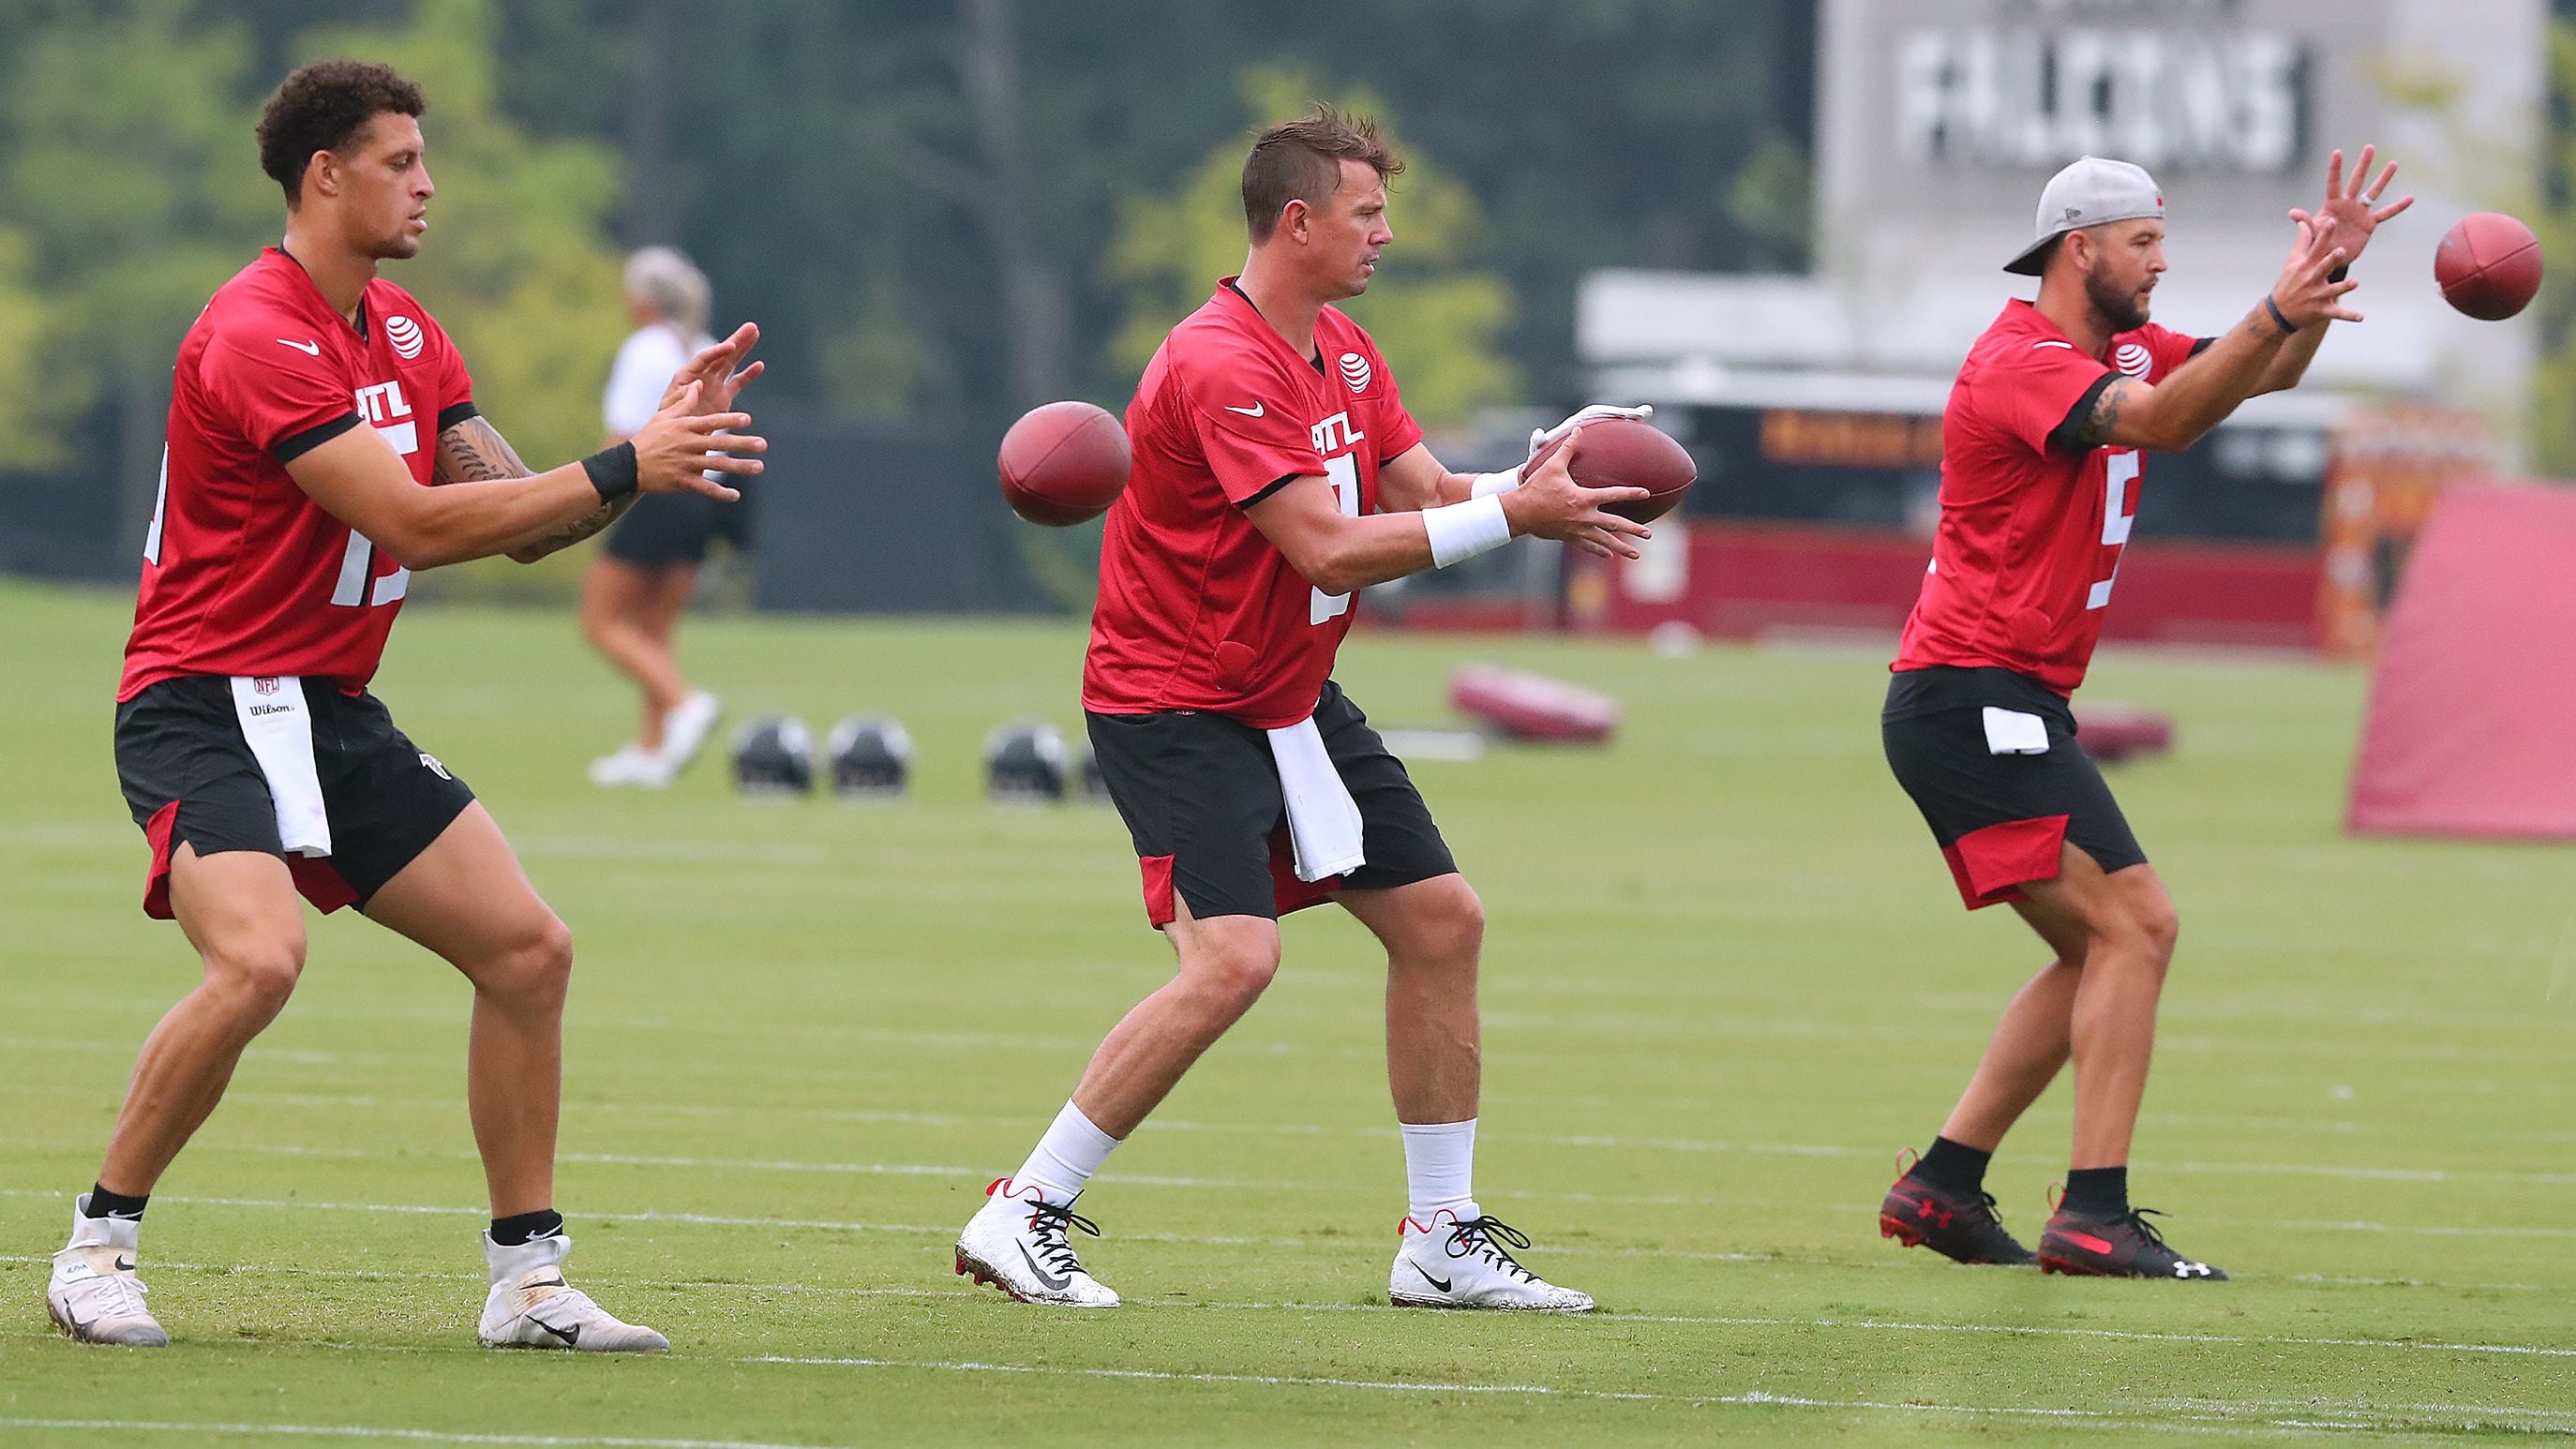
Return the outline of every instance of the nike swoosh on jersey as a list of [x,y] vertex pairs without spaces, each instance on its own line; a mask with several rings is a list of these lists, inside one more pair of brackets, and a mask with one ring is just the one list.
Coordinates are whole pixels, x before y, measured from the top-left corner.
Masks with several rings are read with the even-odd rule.
[[281,344],[318,358],[320,349],[318,343],[313,341],[298,342],[290,339],[278,338]]
[[1258,418],[1264,415],[1266,404],[1258,402],[1248,408],[1231,405],[1224,405],[1226,409],[1249,417]]

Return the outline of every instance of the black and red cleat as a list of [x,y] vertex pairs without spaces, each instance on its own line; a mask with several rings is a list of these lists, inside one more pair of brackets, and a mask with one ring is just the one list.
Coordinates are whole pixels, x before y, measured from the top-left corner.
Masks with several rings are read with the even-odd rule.
[[2223,1269],[2183,1257],[2166,1244],[2157,1229],[2144,1219],[2154,1210],[2136,1209],[2111,1217],[2080,1216],[2061,1207],[2044,1227],[2038,1257],[2043,1273],[2195,1281],[2227,1281],[2229,1276]]
[[2002,1226],[1992,1194],[1959,1195],[1908,1174],[1898,1179],[1882,1201],[1879,1218],[1882,1237],[1895,1239],[1906,1247],[1927,1247],[1962,1264],[2020,1266],[2034,1262],[2034,1255]]

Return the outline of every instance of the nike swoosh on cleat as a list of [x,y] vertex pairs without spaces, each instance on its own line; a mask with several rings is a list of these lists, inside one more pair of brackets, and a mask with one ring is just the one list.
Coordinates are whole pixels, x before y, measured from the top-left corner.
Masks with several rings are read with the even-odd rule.
[[2103,1239],[2089,1235],[2072,1231],[2060,1230],[2056,1235],[2065,1241],[2091,1252],[2102,1254],[2108,1254],[2113,1251],[2113,1244]]
[[1061,1291],[1070,1285],[1070,1275],[1060,1276],[1052,1275],[1039,1266],[1024,1244],[1014,1243],[1032,1273],[1044,1287],[1051,1291]]
[[120,1258],[115,1260],[114,1265],[119,1272],[130,1272],[136,1269],[136,1263],[133,1259]]
[[1444,1280],[1434,1277],[1417,1263],[1413,1265],[1418,1273],[1431,1285],[1444,1294],[1452,1292],[1452,1280]]
[[577,1324],[568,1329],[560,1328],[530,1315],[528,1321],[535,1326],[558,1339],[569,1347],[577,1346],[581,1335],[581,1326]]

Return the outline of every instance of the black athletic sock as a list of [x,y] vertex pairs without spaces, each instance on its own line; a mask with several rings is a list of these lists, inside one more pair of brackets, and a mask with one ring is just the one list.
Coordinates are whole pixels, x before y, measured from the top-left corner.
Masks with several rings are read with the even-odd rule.
[[550,1208],[493,1220],[489,1230],[493,1243],[499,1246],[520,1246],[536,1238],[551,1236],[561,1232],[565,1221],[558,1212]]
[[95,1184],[88,1195],[88,1215],[93,1218],[114,1217],[139,1221],[144,1216],[150,1195],[130,1196],[116,1193]]
[[2072,1169],[2067,1173],[2062,1210],[2089,1218],[2118,1218],[2128,1213],[2127,1170],[2124,1165],[2089,1169]]
[[1984,1177],[1991,1160],[1991,1152],[1979,1150],[1937,1135],[1934,1141],[1909,1174],[1930,1185],[1952,1193],[1971,1195],[1982,1192]]

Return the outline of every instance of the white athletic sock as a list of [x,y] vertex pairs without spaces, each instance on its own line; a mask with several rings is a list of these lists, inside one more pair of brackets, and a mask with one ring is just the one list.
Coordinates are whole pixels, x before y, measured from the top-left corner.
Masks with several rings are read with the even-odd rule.
[[1462,1222],[1481,1215],[1473,1194],[1473,1153],[1477,1119],[1471,1118],[1461,1122],[1437,1124],[1400,1124],[1407,1169],[1409,1210],[1414,1220],[1428,1225],[1436,1212],[1447,1208]]
[[1038,1188],[1043,1199],[1059,1205],[1068,1204],[1080,1193],[1119,1142],[1092,1123],[1069,1099],[1013,1180],[1015,1186]]

